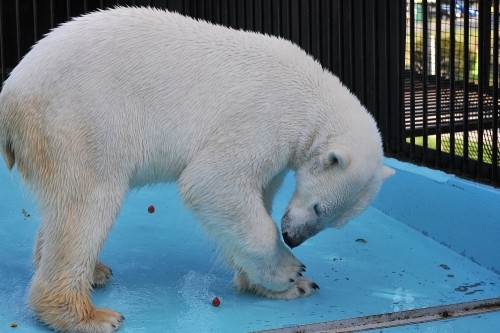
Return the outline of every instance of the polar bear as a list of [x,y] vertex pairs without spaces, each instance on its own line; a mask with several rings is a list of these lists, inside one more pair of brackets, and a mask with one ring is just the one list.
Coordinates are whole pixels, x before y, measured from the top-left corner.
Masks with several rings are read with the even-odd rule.
[[281,241],[278,229],[270,216],[273,198],[288,170],[295,170],[297,186],[282,221],[281,231],[285,243],[294,248],[324,228],[341,226],[367,206],[393,171],[384,166],[380,135],[374,120],[340,81],[294,44],[278,38],[226,28],[157,9],[120,7],[84,15],[58,27],[37,43],[12,72],[0,95],[0,147],[9,170],[16,164],[21,177],[36,195],[42,219],[34,250],[36,269],[30,289],[30,306],[47,325],[61,332],[114,332],[125,319],[116,311],[94,308],[89,295],[93,286],[106,284],[110,269],[98,260],[98,255],[128,190],[153,183],[177,181],[184,202],[193,212],[208,234],[217,241],[235,272],[237,290],[257,293],[270,298],[292,299],[312,294],[319,286],[303,275],[305,267]]

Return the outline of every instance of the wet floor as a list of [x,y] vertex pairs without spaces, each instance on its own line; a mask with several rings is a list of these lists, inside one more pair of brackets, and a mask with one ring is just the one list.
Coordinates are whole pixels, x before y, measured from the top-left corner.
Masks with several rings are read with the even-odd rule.
[[[207,239],[189,212],[182,205],[175,186],[161,185],[130,192],[100,258],[113,269],[113,278],[107,286],[94,292],[93,299],[97,306],[109,307],[122,313],[127,318],[120,332],[247,332],[354,317],[491,298],[500,297],[500,275],[470,260],[373,206],[342,229],[325,231],[292,251],[307,267],[307,273],[321,288],[317,293],[309,297],[292,301],[270,300],[252,295],[236,293],[231,284],[232,274],[218,255],[216,245]],[[0,178],[0,332],[51,332],[35,320],[26,305],[27,287],[32,273],[31,256],[34,236],[39,222],[39,215],[27,190],[22,189],[16,174],[11,175],[1,166]],[[377,330],[372,332],[476,332],[468,329],[480,327],[480,332],[494,332],[500,325],[500,314],[492,313],[456,320]],[[274,218],[278,221],[292,192],[294,184],[293,177],[289,176],[275,201]],[[218,297],[221,303],[217,308],[212,305],[213,297]],[[154,213],[148,212],[149,205],[155,205]],[[18,327],[10,328],[14,322]]]

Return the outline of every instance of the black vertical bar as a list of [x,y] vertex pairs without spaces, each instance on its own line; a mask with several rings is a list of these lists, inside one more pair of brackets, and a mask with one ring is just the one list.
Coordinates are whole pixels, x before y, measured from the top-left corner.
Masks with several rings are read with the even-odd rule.
[[220,22],[220,0],[211,0],[210,4],[209,9],[211,13],[211,22],[219,24]]
[[263,14],[264,32],[267,34],[272,35],[273,33],[273,24],[272,9],[273,1],[269,0],[264,0],[263,3]]
[[196,18],[199,17],[200,9],[197,5],[197,1],[199,0],[191,0],[190,9],[191,13],[190,14],[191,16]]
[[492,181],[499,185],[500,185],[500,176],[499,170],[500,166],[498,153],[499,149],[498,139],[499,123],[499,107],[499,50],[500,46],[499,41],[499,21],[500,17],[499,12],[499,0],[494,0],[494,9],[493,20],[494,18],[493,27],[494,27],[493,32],[493,99],[492,140]]
[[168,10],[179,13],[182,13],[183,9],[183,1],[181,0],[177,0],[175,1],[169,1],[168,4]]
[[[378,85],[376,82],[377,78],[378,56],[377,48],[378,50],[377,35],[377,20],[378,16],[376,10],[379,1],[366,1],[367,33],[367,40],[369,43],[366,47],[367,52],[366,57],[367,62],[366,66],[368,70],[367,73],[367,107],[377,120],[379,119],[379,110],[377,101],[378,97],[377,89]],[[406,10],[404,14],[406,18]]]
[[[196,17],[198,12],[197,8],[196,3],[197,0],[185,0],[189,3],[188,7],[189,13],[188,15],[192,17]],[[236,0],[235,1],[236,3]]]
[[272,0],[272,15],[271,13],[272,19],[272,33],[276,36],[280,36],[282,35],[281,26],[281,14],[280,1],[278,0]]
[[387,110],[385,112],[387,126],[387,130],[384,136],[384,146],[385,150],[390,149],[395,146],[400,146],[402,141],[401,135],[404,124],[401,115],[404,114],[404,78],[405,38],[406,34],[405,30],[406,20],[406,6],[405,2],[399,1],[387,1],[388,11],[386,24],[389,35],[388,37],[390,49],[387,70],[388,85],[387,94],[389,101]]
[[255,21],[254,19],[255,25],[255,31],[262,32],[264,31],[263,24],[262,7],[263,9],[262,2],[267,0],[255,0],[254,11],[254,15]]
[[389,42],[387,26],[390,0],[380,0],[376,2],[377,21],[378,19],[377,28],[378,26],[377,35],[377,48],[376,52],[378,61],[376,74],[377,86],[376,88],[377,94],[378,113],[377,118],[378,125],[383,136],[383,141],[384,147],[386,146],[385,141],[387,137],[386,134],[388,132],[387,123],[387,111],[389,107],[389,99],[387,95],[389,87],[388,76],[389,68],[388,64],[389,60],[388,56]]
[[213,0],[200,0],[198,6],[200,6],[202,8],[202,12],[201,16],[204,20],[209,22],[213,22]]
[[360,49],[360,53],[358,54],[358,58],[361,58],[360,61],[361,70],[360,71],[361,74],[357,81],[360,87],[360,98],[362,102],[366,107],[367,103],[367,78],[366,80],[367,72],[367,63],[366,48],[367,41],[366,20],[366,5],[365,1],[361,1],[357,4],[359,5],[360,13],[359,13],[361,18],[359,22],[360,26],[359,45]]
[[349,18],[351,11],[351,4],[350,0],[341,0],[341,7],[340,20],[339,22],[342,28],[342,33],[340,36],[339,54],[340,60],[341,75],[341,79],[346,86],[351,90],[352,79],[351,81],[352,67],[350,62],[351,58],[350,51],[351,51],[352,35],[352,30],[351,28],[352,22]]
[[189,0],[183,0],[182,3],[182,9],[181,13],[184,15],[189,15]]
[[400,154],[402,150],[402,143],[404,142],[405,120],[404,112],[405,108],[404,95],[404,86],[405,58],[406,36],[406,1],[402,2],[398,1],[399,9],[399,23],[398,27],[399,43],[399,65],[396,71],[398,88],[397,106],[394,112],[390,113],[394,116],[392,127],[395,132],[395,138],[393,138],[391,142],[393,145],[397,145],[397,153]]
[[455,168],[455,110],[455,94],[456,96],[455,87],[455,16],[455,0],[450,0],[450,42],[449,40],[450,47],[450,109],[450,152],[449,156],[450,160],[450,167]]
[[228,22],[230,26],[231,27],[236,29],[238,28],[238,24],[237,17],[238,12],[237,8],[238,2],[234,0],[228,0]]
[[342,4],[340,0],[332,2],[332,20],[331,29],[332,33],[331,42],[332,46],[331,59],[331,69],[334,74],[341,78],[342,78],[342,73],[341,58],[340,54],[341,46],[342,27],[341,20],[341,6]]
[[33,0],[33,31],[34,41],[35,43],[38,39],[38,17],[37,0]]
[[245,29],[246,25],[245,8],[245,1],[243,0],[237,0],[237,25],[238,29]]
[[442,34],[441,27],[441,4],[442,6],[441,0],[436,0],[436,26],[435,49],[435,62],[436,66],[435,70],[436,98],[436,149],[435,164],[438,168],[441,164],[441,135],[442,134],[441,123],[441,59],[442,55],[441,50],[441,39],[442,41],[441,34]]
[[[489,64],[490,58],[491,50],[484,47],[491,44],[486,42],[486,39],[491,35],[484,30],[491,29],[491,25],[484,18],[485,15],[490,15],[489,1],[483,0],[479,2],[479,23],[478,21],[479,32],[478,41],[479,39],[478,56],[478,126],[477,130],[478,136],[477,157],[477,161],[480,166],[484,165],[483,161],[484,137],[484,91],[485,85],[488,85],[488,80],[489,74],[484,71],[488,68],[488,64],[484,62],[487,61]],[[478,177],[481,168],[477,168],[477,175]]]
[[[382,55],[381,76],[381,109],[382,111],[379,115],[379,122],[383,133],[385,134],[383,138],[384,142],[384,147],[388,146],[387,145],[388,134],[390,130],[390,122],[389,111],[391,107],[391,102],[392,84],[390,79],[391,69],[391,57],[393,53],[390,52],[391,46],[391,33],[392,29],[390,20],[391,16],[391,3],[396,3],[389,0],[382,1],[380,6],[384,15],[381,15],[382,37],[384,41],[383,45],[381,48]],[[352,18],[354,21],[354,12]],[[396,65],[397,61],[393,64]]]
[[300,11],[299,11],[301,19],[300,18],[301,26],[300,28],[301,32],[301,39],[300,37],[301,43],[300,45],[306,52],[311,53],[310,32],[310,5],[309,0],[301,0],[300,3]]
[[348,59],[349,66],[348,69],[348,76],[347,80],[350,90],[353,91],[354,89],[354,30],[354,8],[353,4],[351,0],[347,1],[347,15],[345,21],[346,26],[347,24],[347,33],[348,37],[346,41],[346,45],[348,52],[346,56]]
[[300,11],[300,0],[291,0],[290,3],[290,30],[291,28],[290,34],[290,38],[295,44],[300,45],[301,45],[301,20]]
[[415,0],[410,0],[410,159],[414,159],[415,153],[415,64],[415,4]]
[[[359,52],[358,57],[361,56],[360,65],[361,67],[359,71],[361,75],[359,76],[357,81],[362,81],[358,83],[360,90],[360,94],[359,98],[360,98],[364,105],[366,105],[366,81],[367,83],[366,76],[366,63],[367,59],[366,52],[366,42],[367,38],[366,31],[366,6],[364,1],[359,1],[359,14],[361,18],[358,24],[360,25],[359,30],[361,32],[359,38],[360,43],[359,44]],[[386,17],[389,18],[389,15]]]
[[198,7],[196,5],[196,1],[198,0],[190,0],[189,3],[189,16],[194,17],[196,18],[198,14]]
[[311,46],[311,53],[315,59],[321,59],[321,36],[323,32],[321,30],[321,19],[319,11],[319,2],[322,0],[313,0],[309,2],[310,14],[310,18],[309,22],[310,22],[309,26]]
[[207,21],[212,22],[213,18],[213,5],[212,0],[203,0],[198,2],[198,5],[201,9],[201,15],[200,17]]
[[464,36],[463,59],[464,63],[463,82],[463,89],[464,93],[463,102],[464,107],[463,112],[463,153],[462,172],[467,173],[469,170],[468,163],[469,165],[469,98],[470,90],[469,79],[470,69],[469,60],[470,56],[469,51],[469,37],[470,33],[469,28],[469,0],[465,0],[463,13],[464,17],[463,38]]
[[[54,28],[55,24],[54,2],[54,0],[49,0],[50,14],[50,27],[51,29]],[[102,0],[101,1],[101,7],[103,6],[102,1]]]
[[429,36],[428,29],[429,31],[428,20],[428,4],[427,0],[423,0],[421,4],[422,8],[422,24],[423,28],[422,35],[422,46],[423,50],[422,59],[423,71],[422,75],[423,95],[423,106],[422,120],[423,126],[423,147],[422,162],[425,163],[427,158],[428,150],[428,74],[429,70],[428,61],[429,46],[428,44]]
[[281,26],[280,28],[281,32],[281,36],[289,40],[291,39],[291,27],[290,29],[291,23],[290,15],[291,10],[290,5],[290,1],[288,0],[281,0],[280,3],[281,10],[280,11],[281,16],[280,18]]
[[344,50],[344,41],[346,32],[344,28],[344,0],[339,0],[338,24],[338,44],[337,48],[338,52],[338,63],[339,69],[338,74],[341,80],[345,80],[345,58],[343,50]]
[[331,1],[320,1],[321,25],[320,29],[321,31],[321,40],[320,42],[322,46],[321,49],[321,53],[320,58],[322,63],[324,67],[330,69],[331,65],[330,59],[331,45],[331,32],[330,28],[331,22]]
[[221,24],[225,26],[229,26],[230,24],[229,15],[230,17],[229,6],[228,1],[231,1],[229,0],[221,0],[221,6],[220,10],[221,16]]
[[352,43],[353,47],[352,55],[353,61],[353,76],[354,80],[352,89],[361,102],[366,106],[365,81],[365,62],[366,56],[364,47],[367,36],[364,30],[365,24],[365,9],[364,0],[354,0],[352,10],[355,14],[356,19],[354,19],[352,23],[353,29],[353,39]]
[[[4,36],[4,12],[3,0],[0,0],[0,57],[1,73],[1,77],[2,83],[5,81],[6,77],[5,59]],[[1,89],[2,85],[0,85]]]
[[255,20],[254,11],[255,1],[253,0],[246,0],[246,22],[245,29],[252,31],[255,31]]
[[19,62],[20,61],[22,56],[21,51],[21,25],[20,20],[21,22],[20,15],[20,8],[19,1],[21,0],[16,0],[15,3],[15,7],[16,27],[16,40],[17,46],[16,44],[17,50],[17,62]]

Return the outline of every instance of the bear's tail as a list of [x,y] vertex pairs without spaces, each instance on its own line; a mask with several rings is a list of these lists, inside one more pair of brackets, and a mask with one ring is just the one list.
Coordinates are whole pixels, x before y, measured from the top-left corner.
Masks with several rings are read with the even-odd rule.
[[2,153],[3,157],[8,169],[11,171],[15,163],[15,154],[12,146],[12,142],[8,139],[6,140],[2,140]]
[[14,122],[12,120],[9,116],[11,108],[6,98],[5,91],[5,87],[3,88],[0,100],[0,152],[9,170],[13,168],[16,160],[12,135],[12,130],[10,125]]
[[5,162],[9,170],[13,170],[12,169],[15,163],[15,156],[11,133],[10,129],[8,125],[10,122],[7,120],[6,113],[7,108],[6,108],[4,103],[2,98],[0,101],[0,154],[2,155]]

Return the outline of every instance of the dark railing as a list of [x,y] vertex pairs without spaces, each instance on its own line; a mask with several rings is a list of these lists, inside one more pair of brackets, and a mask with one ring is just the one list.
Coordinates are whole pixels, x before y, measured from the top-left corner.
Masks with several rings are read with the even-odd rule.
[[[295,42],[341,79],[357,96],[378,121],[387,155],[435,167],[500,186],[498,152],[498,0],[462,1],[465,7],[479,9],[477,18],[467,11],[462,18],[461,1],[437,0],[435,4],[428,0],[174,0],[0,0],[0,59],[2,81],[32,45],[53,27],[75,16],[98,9],[120,5],[150,6],[169,9],[191,16],[238,29],[250,30],[283,37]],[[476,56],[476,49],[470,50],[473,43],[477,43],[478,65],[469,60]],[[478,41],[462,36],[471,36],[479,30]],[[469,44],[460,52],[458,43]],[[484,50],[493,49],[491,54]],[[477,153],[471,153],[477,146]]]
[[496,186],[500,185],[500,168],[498,138],[499,132],[498,84],[499,44],[499,0],[449,0],[423,1],[407,0],[407,10],[404,94],[405,103],[404,142],[406,156],[413,161],[452,171],[461,175],[492,183]]

